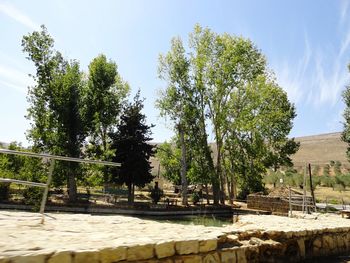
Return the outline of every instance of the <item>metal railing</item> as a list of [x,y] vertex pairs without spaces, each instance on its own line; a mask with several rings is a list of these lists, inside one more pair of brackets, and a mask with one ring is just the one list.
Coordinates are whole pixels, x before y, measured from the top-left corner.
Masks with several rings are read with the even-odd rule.
[[11,150],[7,149],[0,149],[0,153],[5,154],[18,155],[46,159],[50,159],[50,165],[46,184],[42,183],[26,181],[19,180],[6,178],[0,178],[0,182],[4,182],[20,184],[33,186],[38,187],[43,187],[44,191],[39,211],[42,216],[41,224],[43,224],[45,219],[44,212],[48,193],[49,189],[52,179],[53,169],[54,171],[55,160],[66,161],[77,162],[79,163],[98,164],[118,167],[122,164],[119,163],[104,161],[84,159],[69,157],[46,154],[42,154],[29,152]]

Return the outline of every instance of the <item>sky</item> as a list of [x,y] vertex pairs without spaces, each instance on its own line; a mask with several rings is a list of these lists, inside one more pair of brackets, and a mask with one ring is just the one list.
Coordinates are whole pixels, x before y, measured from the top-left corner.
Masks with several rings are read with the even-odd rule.
[[[154,106],[159,90],[165,87],[165,83],[158,79],[157,71],[159,54],[169,51],[171,37],[179,36],[186,44],[189,34],[197,23],[218,33],[227,33],[251,39],[267,58],[269,68],[273,71],[279,84],[287,93],[290,101],[295,104],[297,113],[290,136],[295,137],[342,131],[344,106],[341,95],[346,86],[350,84],[350,76],[347,66],[350,62],[350,1],[304,0],[281,1],[277,0],[220,0],[216,1],[202,0],[109,0],[92,1],[86,0],[56,0],[6,1],[0,0],[0,142],[19,141],[24,145],[28,145],[25,134],[30,127],[30,121],[25,118],[27,107],[27,87],[35,84],[28,74],[35,74],[35,68],[22,51],[21,40],[23,36],[39,28],[43,23],[55,41],[55,46],[66,58],[79,60],[82,70],[86,71],[92,59],[102,53],[117,63],[119,72],[124,80],[128,81],[132,89],[131,97],[140,89],[145,101],[144,111],[148,122],[157,125],[152,129],[155,143],[169,140],[173,133],[170,128],[172,124],[159,117],[159,112]],[[215,139],[211,134],[209,140]]]

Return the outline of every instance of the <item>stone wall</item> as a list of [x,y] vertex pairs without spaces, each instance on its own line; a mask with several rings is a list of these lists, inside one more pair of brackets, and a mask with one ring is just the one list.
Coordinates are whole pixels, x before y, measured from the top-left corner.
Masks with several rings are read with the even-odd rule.
[[31,263],[97,263],[130,262],[153,263],[157,262],[172,263],[204,263],[223,262],[227,263],[264,262],[298,262],[304,259],[350,253],[350,227],[330,229],[309,231],[291,231],[287,232],[279,231],[256,231],[233,232],[220,236],[215,239],[205,240],[192,240],[163,242],[148,244],[142,244],[131,246],[108,247],[100,250],[80,251],[60,251],[44,253],[42,252],[28,251],[26,255],[11,257],[0,255],[0,263],[20,263],[24,262]]
[[222,262],[242,263],[247,262],[298,262],[304,259],[345,254],[350,255],[350,220],[343,218],[339,215],[315,213],[310,215],[297,212],[293,213],[293,218],[270,215],[249,215],[239,216],[236,223],[228,223],[221,227],[206,227],[202,225],[185,225],[160,222],[125,216],[108,216],[80,214],[49,213],[45,218],[45,224],[41,224],[41,216],[35,213],[4,211],[0,211],[0,263],[98,263],[129,262],[167,262],[171,263]]
[[[268,211],[274,213],[288,214],[289,208],[289,201],[286,200],[279,197],[273,197],[262,195],[258,195],[252,194],[247,196],[247,207],[250,209],[255,209],[259,210]],[[300,211],[302,210],[302,206],[300,206],[292,205],[292,210],[295,211]],[[307,200],[307,202],[312,202],[309,200]]]

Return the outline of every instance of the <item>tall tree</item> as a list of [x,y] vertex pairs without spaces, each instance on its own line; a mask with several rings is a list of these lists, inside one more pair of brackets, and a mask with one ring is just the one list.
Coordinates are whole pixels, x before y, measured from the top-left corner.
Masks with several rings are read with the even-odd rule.
[[227,150],[233,171],[239,172],[241,183],[241,188],[244,193],[242,197],[250,192],[263,191],[262,176],[266,171],[266,169],[272,167],[276,170],[281,165],[288,166],[292,163],[289,155],[295,153],[299,146],[294,140],[287,137],[292,127],[292,121],[295,116],[295,111],[294,106],[288,100],[286,93],[271,79],[265,76],[261,75],[251,82],[244,86],[232,97],[230,111],[231,120],[227,122],[230,128],[227,133],[226,144]]
[[89,67],[88,83],[84,92],[84,109],[86,121],[85,125],[86,125],[89,131],[89,140],[90,144],[88,150],[89,154],[100,159],[108,159],[113,153],[109,149],[110,140],[109,139],[108,134],[115,131],[118,121],[118,117],[121,113],[122,105],[129,91],[129,86],[127,82],[123,81],[117,70],[117,66],[115,62],[111,61],[107,61],[106,55],[101,54],[92,60]]
[[161,95],[157,101],[156,105],[160,110],[162,116],[168,116],[174,124],[174,127],[179,136],[181,151],[181,174],[182,196],[182,204],[186,206],[188,202],[187,197],[187,179],[186,175],[187,171],[186,153],[187,151],[185,143],[186,130],[187,121],[192,108],[191,99],[192,99],[190,79],[189,74],[189,61],[186,57],[184,48],[180,38],[173,38],[171,42],[171,50],[165,55],[160,55],[159,60],[159,77],[167,82],[167,89]]
[[[182,42],[179,49],[174,48],[174,39],[171,49],[161,64],[167,78],[168,85],[160,100],[161,115],[175,116],[175,121],[183,120],[188,142],[187,154],[195,153],[189,167],[201,166],[200,172],[209,171],[201,176],[210,177],[213,187],[214,203],[224,203],[226,194],[225,186],[229,183],[230,192],[232,192],[235,174],[239,173],[249,185],[256,185],[248,188],[256,190],[263,188],[261,177],[266,168],[272,165],[276,167],[290,162],[289,155],[297,150],[297,146],[293,140],[289,140],[287,136],[292,126],[292,121],[295,116],[294,107],[288,100],[285,94],[280,92],[281,88],[274,84],[267,67],[265,57],[257,47],[248,39],[227,34],[217,34],[208,29],[196,25],[194,30],[190,37],[190,56],[188,60]],[[207,127],[212,127],[216,142],[215,169],[207,138]],[[281,95],[280,102],[276,99],[273,105],[278,107],[277,114],[273,115],[268,105],[270,97]],[[268,125],[262,125],[264,113],[268,118]],[[259,92],[265,92],[264,96],[265,102],[260,98]]]
[[[73,157],[79,157],[81,154],[81,149],[86,133],[83,123],[81,94],[83,86],[82,83],[82,75],[79,68],[79,64],[75,61],[69,62],[64,59],[60,53],[53,48],[54,42],[53,38],[49,35],[45,26],[42,26],[40,32],[36,31],[23,37],[22,42],[23,51],[28,54],[28,59],[34,62],[36,69],[36,74],[34,78],[36,85],[29,88],[28,99],[30,105],[28,112],[27,118],[32,120],[31,127],[28,134],[28,138],[34,143],[33,150],[38,151],[42,151]],[[76,201],[76,180],[75,176],[79,169],[79,165],[65,162],[61,164],[64,170],[67,181],[70,201]]]
[[[203,29],[198,25],[196,25],[193,32],[189,35],[189,46],[191,50],[190,54],[191,70],[193,73],[193,93],[195,104],[196,114],[191,118],[196,121],[190,128],[192,141],[191,146],[196,149],[195,157],[194,161],[200,166],[201,175],[196,177],[201,177],[203,182],[207,185],[209,179],[213,189],[213,194],[214,204],[218,204],[220,196],[220,188],[219,179],[214,170],[214,165],[211,148],[208,142],[207,126],[206,122],[209,115],[207,104],[208,99],[207,94],[207,86],[206,69],[210,59],[215,35],[208,29]],[[207,200],[209,204],[209,199],[207,199]]]
[[147,183],[151,182],[154,177],[151,173],[152,165],[151,167],[150,157],[155,155],[154,147],[148,142],[153,139],[150,137],[152,125],[146,125],[146,116],[141,112],[143,108],[143,100],[140,99],[139,91],[134,99],[134,101],[126,106],[121,117],[121,121],[116,132],[109,134],[112,140],[111,149],[115,150],[115,155],[111,160],[122,164],[121,165],[120,169],[116,171],[114,169],[114,175],[113,179],[115,183],[125,183],[128,188],[128,203],[134,203],[134,196],[135,186],[144,187]]

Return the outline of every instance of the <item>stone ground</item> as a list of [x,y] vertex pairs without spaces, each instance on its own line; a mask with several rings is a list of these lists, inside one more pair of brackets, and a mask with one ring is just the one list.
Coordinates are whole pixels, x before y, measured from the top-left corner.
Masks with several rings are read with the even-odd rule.
[[253,215],[240,216],[237,223],[221,227],[208,227],[196,225],[183,225],[168,223],[163,223],[124,216],[107,216],[80,214],[48,213],[44,225],[40,224],[41,216],[37,213],[10,211],[0,211],[0,257],[24,255],[32,253],[47,253],[66,250],[74,251],[93,250],[99,250],[103,248],[125,246],[129,247],[142,244],[153,244],[168,241],[199,240],[207,240],[214,239],[227,233],[251,231],[309,231],[316,231],[322,229],[345,228],[350,226],[350,219],[345,219],[338,215],[327,215],[319,214],[303,216],[299,214],[299,218],[291,218],[275,216]]

